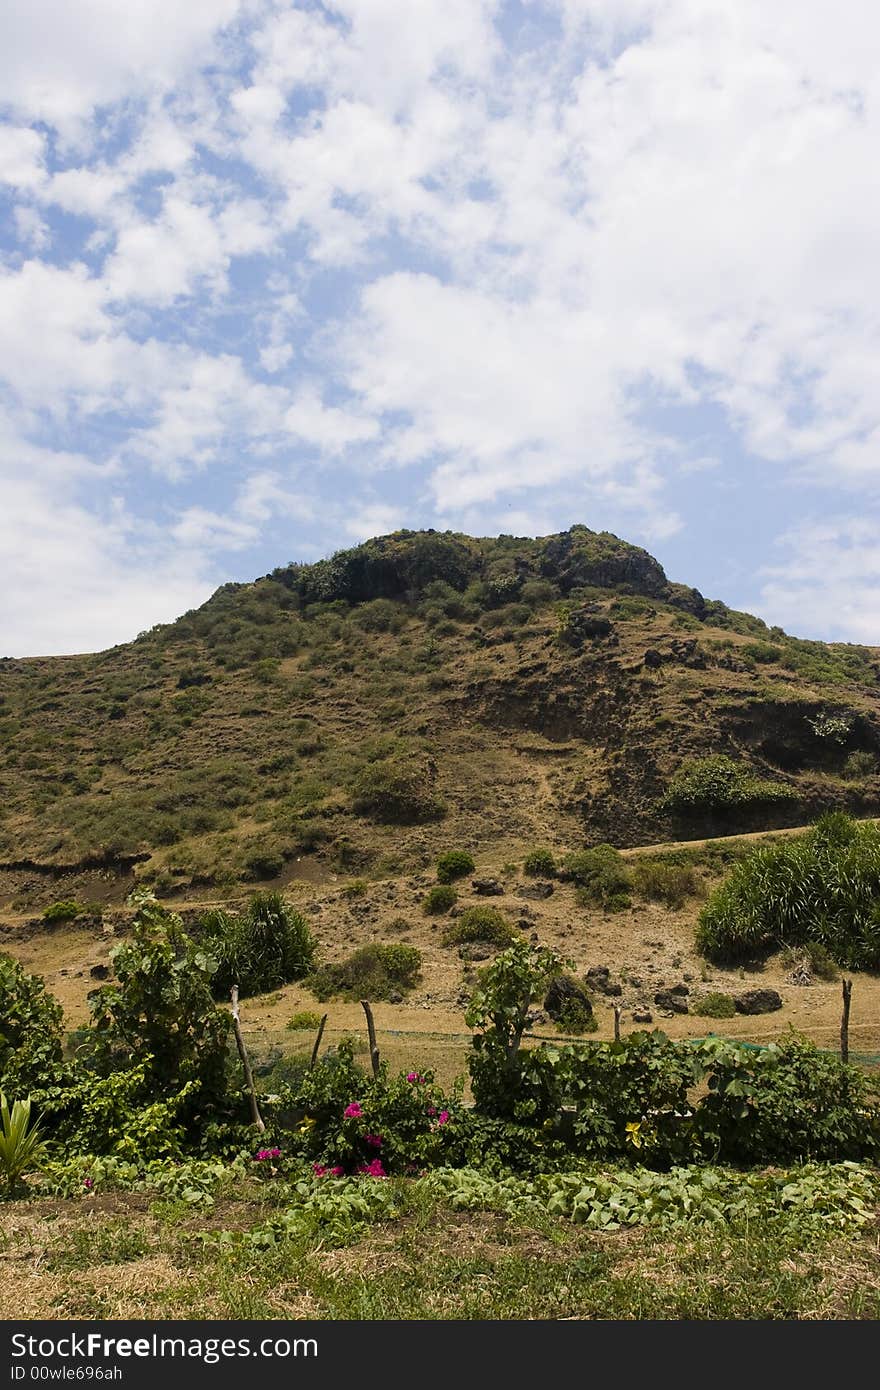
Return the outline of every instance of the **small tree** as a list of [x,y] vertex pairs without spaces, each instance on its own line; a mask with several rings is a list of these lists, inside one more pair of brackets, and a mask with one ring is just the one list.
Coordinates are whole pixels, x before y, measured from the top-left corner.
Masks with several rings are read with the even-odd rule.
[[0,1087],[13,1095],[27,1095],[38,1087],[46,1085],[49,1077],[57,1072],[62,1065],[63,1012],[60,1004],[47,990],[41,977],[29,973],[16,961],[6,955],[0,955]]
[[175,1095],[191,1082],[191,1105],[198,1110],[219,1103],[226,1094],[226,1058],[231,1021],[229,1015],[214,1004],[210,983],[217,966],[216,960],[193,943],[183,930],[181,919],[150,898],[142,903],[134,922],[133,939],[110,952],[118,982],[95,991],[90,1000],[96,1037],[93,1061],[104,1074],[129,1068],[135,1063],[146,1062],[145,1082],[152,1097]]
[[493,964],[483,971],[471,998],[465,1017],[468,1026],[477,1030],[468,1063],[477,1105],[494,1113],[505,1113],[512,1110],[517,1089],[519,1052],[531,1005],[542,996],[549,982],[565,968],[573,968],[573,963],[564,959],[553,948],[533,946],[521,938],[497,957]]

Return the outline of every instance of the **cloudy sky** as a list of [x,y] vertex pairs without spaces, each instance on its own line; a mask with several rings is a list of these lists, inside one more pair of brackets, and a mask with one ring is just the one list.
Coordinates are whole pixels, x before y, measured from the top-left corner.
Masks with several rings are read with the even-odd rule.
[[675,577],[801,635],[880,644],[880,158],[880,8],[869,0],[476,0],[28,0],[5,9],[0,75],[0,656],[102,649],[200,603],[225,579],[249,579],[291,559],[307,560],[401,526],[539,535],[581,522],[647,546]]

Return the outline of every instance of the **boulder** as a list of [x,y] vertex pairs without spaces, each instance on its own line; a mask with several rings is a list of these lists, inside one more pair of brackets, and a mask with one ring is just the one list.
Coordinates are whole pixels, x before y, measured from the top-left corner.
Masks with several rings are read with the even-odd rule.
[[689,1007],[685,997],[668,989],[661,989],[654,996],[654,1003],[660,1008],[673,1013],[689,1014]]
[[472,890],[476,895],[485,896],[499,896],[504,894],[504,887],[497,878],[481,878],[472,880]]
[[782,998],[776,990],[768,988],[755,988],[734,997],[734,1004],[737,1012],[747,1015],[766,1013],[782,1009]]
[[633,1022],[651,1024],[653,1021],[653,1016],[649,1010],[645,1009],[635,1009],[632,1014]]
[[518,898],[528,900],[537,900],[546,899],[554,893],[555,889],[555,885],[551,882],[542,880],[527,885],[523,885],[518,891]]

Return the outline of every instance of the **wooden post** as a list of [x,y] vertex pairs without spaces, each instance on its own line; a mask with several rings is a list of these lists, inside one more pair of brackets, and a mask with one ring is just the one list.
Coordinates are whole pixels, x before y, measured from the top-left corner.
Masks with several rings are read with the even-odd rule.
[[321,1019],[312,1051],[308,1069],[311,1070],[315,1065],[328,1016],[325,1012]]
[[367,1025],[372,1068],[374,1077],[379,1077],[379,1051],[376,1039],[374,1021],[371,1008],[369,1002],[365,1000],[361,1000],[361,1005],[365,1013]]
[[843,979],[842,986],[843,1007],[840,1033],[841,1053],[841,1059],[844,1063],[848,1063],[849,1051],[849,1020],[852,989],[852,979]]
[[253,1077],[240,1026],[238,1001],[239,987],[237,983],[231,987],[232,1016],[234,1033],[238,1051],[242,1064],[246,1084],[248,1089],[252,1121],[259,1131],[265,1132],[265,1124],[259,1111]]
[[621,1015],[622,1011],[620,1006],[614,1006],[614,1042],[620,1042],[620,1031]]

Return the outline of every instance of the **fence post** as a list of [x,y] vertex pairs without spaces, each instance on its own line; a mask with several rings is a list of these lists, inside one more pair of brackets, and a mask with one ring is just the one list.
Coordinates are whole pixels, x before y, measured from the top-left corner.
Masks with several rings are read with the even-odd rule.
[[379,1051],[377,1043],[373,1016],[370,1004],[365,1000],[360,1000],[366,1017],[370,1050],[372,1069],[374,1077],[379,1077]]
[[251,1067],[249,1061],[240,1026],[238,996],[240,987],[236,984],[231,987],[232,1016],[234,1033],[248,1091],[252,1120],[259,1131],[265,1131],[265,1125],[259,1110]]
[[849,1051],[849,1020],[852,989],[852,979],[843,979],[842,986],[843,1007],[840,1034],[841,1058],[844,1063],[848,1063]]
[[326,1012],[321,1018],[311,1055],[308,1070],[314,1069],[328,1015]]

